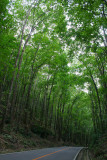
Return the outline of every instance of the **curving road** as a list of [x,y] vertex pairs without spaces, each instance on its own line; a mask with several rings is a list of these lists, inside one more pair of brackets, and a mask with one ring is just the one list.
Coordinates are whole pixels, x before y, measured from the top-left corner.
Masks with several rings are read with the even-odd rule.
[[78,153],[82,148],[83,147],[68,147],[64,146],[66,147],[59,147],[49,148],[34,150],[21,152],[17,152],[5,154],[0,154],[0,160],[75,160],[75,158]]

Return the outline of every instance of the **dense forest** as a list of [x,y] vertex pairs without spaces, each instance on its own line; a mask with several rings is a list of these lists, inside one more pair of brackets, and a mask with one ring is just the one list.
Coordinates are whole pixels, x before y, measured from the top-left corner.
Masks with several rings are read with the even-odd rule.
[[53,135],[57,140],[70,141],[76,144],[85,145],[90,143],[95,144],[97,139],[105,135],[107,130],[107,72],[106,74],[107,66],[107,21],[107,0],[27,0],[0,0],[0,131],[2,134],[7,127],[10,133],[12,130],[23,133],[27,135],[30,132],[41,135],[41,137],[46,137],[49,135]]

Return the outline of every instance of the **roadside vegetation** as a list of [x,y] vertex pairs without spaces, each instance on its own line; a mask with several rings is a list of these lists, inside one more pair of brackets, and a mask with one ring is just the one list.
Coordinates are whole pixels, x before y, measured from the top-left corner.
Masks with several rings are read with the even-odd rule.
[[0,135],[0,153],[8,153],[13,152],[26,151],[30,150],[43,148],[54,147],[59,146],[59,147],[64,145],[64,142],[62,141],[58,141],[54,139],[55,138],[51,136],[46,138],[46,137],[44,138],[39,135],[37,135],[33,133],[32,132],[27,135],[25,135],[19,132],[18,133],[14,132],[9,133],[9,132],[1,134]]
[[56,0],[0,0],[0,149],[3,150],[11,148],[21,149],[39,147],[45,147],[45,140],[46,142],[46,146],[50,146],[66,144],[71,145],[89,146],[92,150],[95,148],[93,155],[96,159],[98,156],[101,160],[107,157],[106,153],[107,129],[107,48],[107,22],[107,4],[106,0]]

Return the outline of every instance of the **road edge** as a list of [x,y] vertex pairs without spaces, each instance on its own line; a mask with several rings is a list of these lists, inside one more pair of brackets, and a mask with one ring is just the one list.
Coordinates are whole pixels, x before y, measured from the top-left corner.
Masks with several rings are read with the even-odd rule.
[[[36,148],[38,149],[34,148],[36,149],[26,150],[13,152],[4,153],[0,153],[0,155],[4,155],[8,154],[19,153],[32,151],[44,149],[57,148],[58,148],[60,147],[48,147],[44,148]],[[68,146],[61,146],[60,148],[66,147]]]
[[76,160],[79,154],[84,148],[84,147],[80,149],[77,153],[73,160]]

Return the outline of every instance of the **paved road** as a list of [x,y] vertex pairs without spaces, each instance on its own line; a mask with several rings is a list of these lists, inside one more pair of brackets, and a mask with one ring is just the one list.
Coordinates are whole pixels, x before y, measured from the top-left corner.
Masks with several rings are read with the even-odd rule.
[[5,154],[0,154],[0,160],[74,160],[74,159],[76,155],[82,148],[83,147],[68,147],[64,146],[66,147],[59,147],[49,148],[34,150],[21,152],[17,152]]

